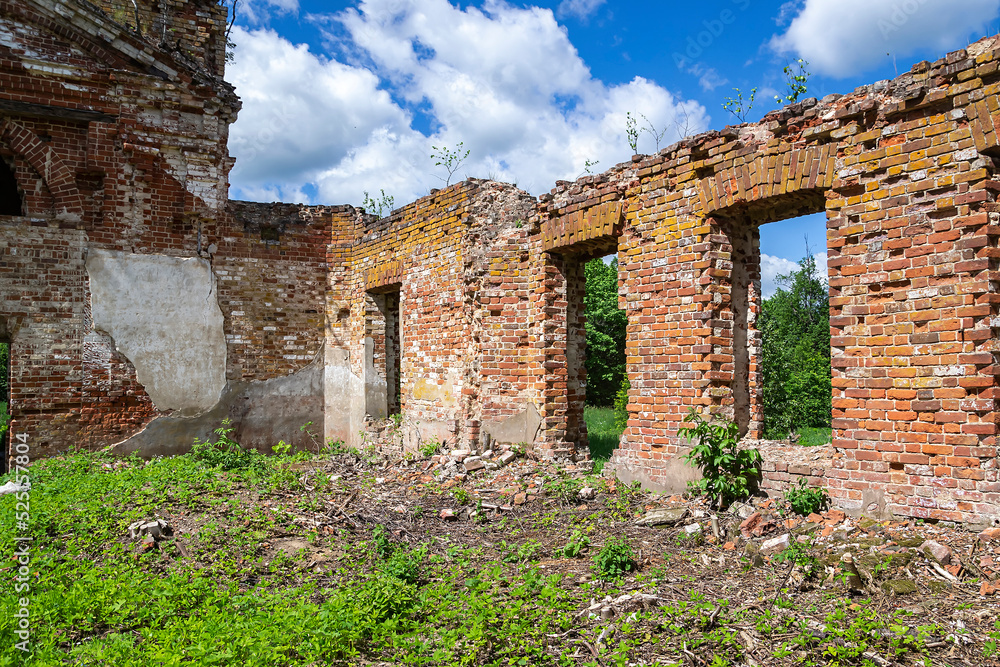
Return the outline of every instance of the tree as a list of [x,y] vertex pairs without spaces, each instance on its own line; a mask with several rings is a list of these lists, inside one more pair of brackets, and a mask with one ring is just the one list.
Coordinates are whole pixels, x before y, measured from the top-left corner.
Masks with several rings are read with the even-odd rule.
[[778,277],[779,284],[788,289],[779,288],[773,296],[763,302],[760,323],[762,337],[763,427],[765,439],[781,439],[802,427],[827,427],[831,425],[832,398],[828,288],[818,276],[814,257],[808,256],[799,262],[799,270]]
[[586,336],[587,404],[597,406],[611,406],[622,383],[625,371],[625,342],[627,319],[625,311],[618,309],[618,271],[617,258],[606,264],[599,258],[590,261],[585,266],[586,293],[585,298]]

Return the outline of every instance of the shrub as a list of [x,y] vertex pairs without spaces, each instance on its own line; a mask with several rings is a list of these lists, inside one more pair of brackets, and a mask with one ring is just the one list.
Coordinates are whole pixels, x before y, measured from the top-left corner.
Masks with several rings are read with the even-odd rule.
[[683,421],[694,422],[695,426],[684,429],[682,435],[687,440],[696,442],[684,457],[687,462],[701,468],[703,479],[687,483],[693,492],[706,494],[715,506],[726,507],[733,501],[746,499],[753,491],[760,477],[761,456],[757,449],[738,449],[738,426],[734,423],[714,415],[709,420],[703,417],[693,407]]
[[221,426],[213,431],[217,436],[216,442],[204,441],[196,438],[191,450],[192,457],[210,466],[228,470],[262,469],[265,465],[264,456],[255,450],[242,448],[240,444],[229,436],[235,429],[228,418],[222,420]]
[[625,539],[610,537],[594,558],[595,570],[599,578],[606,580],[616,579],[635,569],[636,565],[632,549]]
[[789,504],[794,512],[803,516],[818,512],[825,508],[829,501],[829,497],[825,490],[817,487],[809,488],[804,479],[800,479],[797,487],[790,487],[785,494],[785,499]]

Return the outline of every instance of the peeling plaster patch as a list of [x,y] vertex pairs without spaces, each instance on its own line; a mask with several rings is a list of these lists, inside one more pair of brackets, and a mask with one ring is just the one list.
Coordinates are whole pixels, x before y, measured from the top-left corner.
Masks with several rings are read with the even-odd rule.
[[501,421],[484,421],[482,425],[482,431],[489,434],[493,440],[502,443],[532,443],[536,439],[541,423],[541,417],[534,404],[530,402],[524,411]]
[[296,450],[304,449],[315,451],[316,445],[302,428],[305,423],[312,422],[311,430],[321,434],[324,430],[323,397],[324,366],[319,356],[313,363],[290,375],[261,382],[234,382],[227,385],[218,401],[210,410],[193,417],[163,415],[154,419],[139,433],[111,447],[111,452],[117,455],[137,454],[145,458],[187,453],[195,440],[214,440],[213,430],[227,417],[235,424],[234,438],[243,446],[267,453],[282,439]]
[[208,262],[199,258],[180,258],[155,255],[140,255],[111,251],[90,249],[86,265],[90,280],[94,329],[113,337],[116,348],[135,366],[137,379],[144,387],[159,411],[179,411],[179,416],[192,416],[208,411],[216,405],[225,386],[226,352],[222,313],[218,304],[215,277]]

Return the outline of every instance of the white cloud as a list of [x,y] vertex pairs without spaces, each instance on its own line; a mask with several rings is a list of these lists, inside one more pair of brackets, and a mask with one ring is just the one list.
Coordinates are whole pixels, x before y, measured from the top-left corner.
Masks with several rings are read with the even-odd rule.
[[[810,62],[811,68],[817,73],[840,77],[854,76],[887,60],[887,54],[903,59],[917,52],[928,50],[940,53],[965,47],[969,41],[984,36],[982,32],[1000,9],[1000,0],[806,0],[784,34],[772,37],[771,46],[780,53],[794,53]],[[785,20],[795,8],[784,5],[779,18]]]
[[710,92],[723,85],[728,83],[728,79],[719,74],[717,70],[713,68],[709,68],[702,70],[701,75],[699,78],[699,84],[703,90]]
[[596,12],[599,7],[604,4],[605,0],[562,0],[557,9],[557,15],[561,17],[570,16],[574,16],[580,19],[586,19]]
[[[783,258],[761,253],[761,286],[762,298],[767,299],[774,295],[779,286],[787,289],[787,285],[778,284],[778,275],[786,275],[798,270],[799,266],[798,262]],[[813,254],[816,265],[817,273],[823,282],[828,282],[827,252]]]
[[[245,104],[232,133],[231,150],[238,161],[232,179],[235,198],[317,192],[311,199],[327,203],[360,203],[364,191],[386,190],[401,205],[441,185],[446,172],[431,161],[431,145],[455,147],[461,140],[472,153],[455,178],[496,176],[536,194],[549,190],[557,179],[574,179],[584,171],[585,160],[598,161],[602,170],[627,158],[626,111],[644,114],[659,131],[668,128],[660,147],[678,138],[676,127],[687,125],[690,133],[707,127],[706,110],[696,102],[680,100],[653,82],[639,77],[620,85],[607,85],[593,77],[550,10],[535,7],[516,8],[496,0],[462,10],[443,0],[363,0],[357,7],[331,17],[336,29],[326,34],[330,50],[346,55],[336,59],[308,51],[267,30],[233,32],[237,56],[229,74]],[[642,152],[656,149],[649,134],[639,139]]]
[[267,24],[274,13],[280,15],[298,13],[299,5],[298,0],[245,0],[237,4],[237,19],[255,26]]

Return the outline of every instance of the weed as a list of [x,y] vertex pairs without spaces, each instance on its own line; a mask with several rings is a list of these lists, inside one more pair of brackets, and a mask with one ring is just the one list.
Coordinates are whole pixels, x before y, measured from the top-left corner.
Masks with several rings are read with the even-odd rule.
[[380,559],[387,559],[391,557],[395,551],[395,547],[391,541],[385,527],[381,525],[376,525],[372,533],[372,549],[374,554]]
[[633,504],[637,501],[641,493],[641,487],[639,482],[634,482],[631,486],[620,482],[614,493],[609,493],[605,501],[606,506],[612,517],[619,521],[623,521],[628,520],[631,516]]
[[548,479],[543,486],[545,493],[560,502],[566,504],[571,504],[578,500],[579,491],[583,488],[583,481],[577,478],[569,476],[559,470],[558,477]]
[[291,446],[283,440],[279,440],[279,443],[272,448],[274,452],[279,455],[288,455]]
[[757,87],[751,88],[749,99],[744,99],[741,89],[735,87],[736,96],[726,98],[726,102],[722,106],[728,111],[742,123],[746,123],[749,112],[753,109]]
[[500,550],[503,555],[502,560],[509,563],[516,563],[536,560],[540,555],[542,545],[534,540],[530,540],[519,545],[511,544],[507,544],[504,540],[500,544]]
[[422,578],[422,571],[421,564],[426,555],[426,548],[415,551],[397,550],[383,563],[382,572],[387,575],[395,577],[409,584],[418,584]]
[[797,487],[790,487],[785,494],[785,499],[789,504],[794,512],[800,515],[804,516],[821,511],[829,504],[829,497],[825,490],[820,488],[810,488],[804,479],[800,479]]
[[805,570],[806,576],[810,576],[819,569],[819,563],[816,557],[812,555],[810,548],[811,544],[793,541],[790,545],[774,557],[775,563],[790,562],[800,566]]
[[627,375],[625,375],[616,395],[614,405],[614,422],[615,426],[619,431],[623,431],[627,428],[628,416],[628,399],[631,386]]
[[464,487],[457,487],[452,489],[450,493],[451,495],[459,505],[465,505],[469,503],[471,499],[469,492]]
[[1000,656],[1000,620],[994,621],[994,630],[988,633],[989,638],[984,643],[983,653],[984,657],[989,658]]
[[215,442],[205,441],[196,438],[191,450],[192,458],[212,467],[220,468],[224,470],[244,470],[248,469],[261,470],[265,464],[263,455],[255,450],[243,448],[229,436],[235,429],[227,417],[214,432],[217,437]]
[[787,92],[783,97],[779,95],[775,95],[775,101],[780,104],[785,103],[795,103],[801,96],[807,92],[807,81],[810,75],[806,68],[809,63],[803,59],[800,58],[783,68],[786,79]]
[[315,452],[319,453],[322,448],[322,440],[318,433],[313,428],[313,421],[308,421],[300,427],[300,431],[306,434],[313,443],[315,447]]
[[636,119],[631,112],[627,112],[626,121],[626,132],[628,144],[632,151],[633,155],[638,154],[638,149],[637,145],[639,133]]
[[441,449],[441,444],[437,438],[433,438],[420,444],[418,450],[423,457],[428,458],[438,453]]
[[470,152],[468,149],[462,152],[464,142],[459,142],[455,149],[451,150],[446,146],[440,147],[432,146],[433,151],[430,157],[435,160],[435,166],[442,166],[448,171],[448,177],[444,179],[446,188],[450,184],[450,180],[461,164],[469,156]]
[[381,197],[376,201],[370,197],[368,191],[364,191],[364,199],[361,208],[366,212],[373,214],[380,219],[393,211],[394,205],[394,198],[385,194],[384,189],[380,189]]
[[594,558],[595,571],[598,577],[605,580],[612,580],[620,577],[636,568],[633,552],[629,543],[623,538],[610,537]]
[[692,407],[683,422],[694,422],[695,426],[686,428],[682,435],[688,441],[697,440],[690,452],[684,456],[685,461],[702,469],[703,479],[687,483],[694,493],[705,493],[714,504],[722,507],[729,506],[729,502],[746,499],[754,489],[760,477],[761,456],[757,449],[739,449],[738,425],[714,415],[709,420],[703,417]]
[[569,541],[562,550],[562,554],[567,558],[576,558],[588,549],[590,542],[589,538],[580,530],[575,530],[570,537]]

